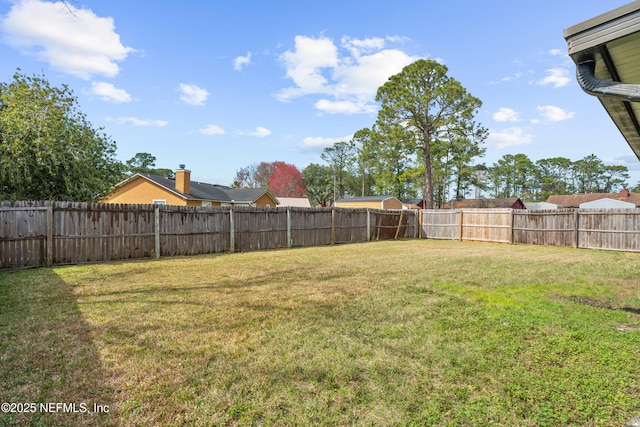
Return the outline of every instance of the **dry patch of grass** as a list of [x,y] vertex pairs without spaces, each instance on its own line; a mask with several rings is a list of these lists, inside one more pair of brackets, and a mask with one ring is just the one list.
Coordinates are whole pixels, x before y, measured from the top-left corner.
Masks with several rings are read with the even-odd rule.
[[86,402],[109,405],[109,414],[0,414],[0,424],[207,425],[523,425],[620,425],[640,412],[640,331],[640,254],[543,247],[433,241],[401,241],[56,268],[0,274],[0,401]]

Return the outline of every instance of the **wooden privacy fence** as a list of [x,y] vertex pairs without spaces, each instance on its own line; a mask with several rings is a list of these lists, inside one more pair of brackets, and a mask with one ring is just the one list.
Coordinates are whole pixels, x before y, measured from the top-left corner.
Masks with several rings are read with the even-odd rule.
[[412,237],[418,237],[418,217],[416,212],[329,208],[316,209],[302,208],[278,208],[228,207],[204,208],[152,205],[101,204],[66,202],[0,202],[0,269],[111,261],[125,259],[171,256],[324,245]]
[[412,210],[396,210],[280,208],[225,207],[204,208],[152,205],[97,204],[65,202],[0,202],[0,269],[110,261],[128,259],[325,245],[402,238],[421,238],[545,245],[640,252],[640,209],[597,210],[593,209],[531,211],[506,209]]
[[458,210],[422,210],[420,220],[422,238],[467,241],[486,241],[519,244],[566,246],[581,248],[640,252],[640,209],[578,209],[542,210],[481,209],[462,209]]

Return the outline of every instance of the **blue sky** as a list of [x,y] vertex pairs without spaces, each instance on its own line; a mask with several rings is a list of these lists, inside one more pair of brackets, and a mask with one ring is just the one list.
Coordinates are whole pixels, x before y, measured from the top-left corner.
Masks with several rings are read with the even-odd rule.
[[593,153],[606,163],[627,165],[632,186],[640,180],[640,163],[597,99],[582,92],[575,81],[575,68],[567,53],[563,29],[622,5],[629,1],[573,0],[506,1],[502,2],[406,0],[393,7],[388,1],[253,1],[67,0],[67,5],[39,0],[0,0],[0,81],[8,82],[18,67],[26,74],[44,74],[52,85],[68,84],[78,98],[80,108],[95,127],[100,127],[117,142],[119,160],[125,161],[141,151],[156,155],[158,167],[175,169],[183,162],[192,172],[193,180],[230,185],[238,168],[263,161],[286,161],[302,169],[310,163],[321,163],[321,149],[335,142],[348,140],[357,130],[373,125],[378,107],[374,100],[376,89],[406,65],[420,58],[439,60],[469,92],[484,102],[476,119],[490,131],[484,163],[490,165],[506,154],[524,153],[534,160],[560,156],[577,160]]

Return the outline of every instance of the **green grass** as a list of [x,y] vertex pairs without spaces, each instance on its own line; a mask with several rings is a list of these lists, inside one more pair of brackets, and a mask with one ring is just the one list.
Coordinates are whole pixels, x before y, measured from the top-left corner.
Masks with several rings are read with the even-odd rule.
[[69,413],[0,414],[0,425],[274,425],[619,426],[640,413],[640,254],[544,247],[415,240],[65,267],[0,273],[0,402],[70,402],[109,405],[109,414]]

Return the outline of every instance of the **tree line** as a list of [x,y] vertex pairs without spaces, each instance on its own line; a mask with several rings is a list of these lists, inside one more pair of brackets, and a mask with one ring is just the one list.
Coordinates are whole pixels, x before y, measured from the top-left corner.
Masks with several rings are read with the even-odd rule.
[[[547,158],[533,161],[525,154],[514,154],[507,154],[491,165],[454,162],[450,163],[446,160],[457,157],[434,157],[433,167],[434,185],[434,207],[442,207],[451,200],[475,198],[501,198],[518,197],[527,202],[543,201],[553,194],[559,195],[581,193],[604,193],[615,192],[626,186],[629,176],[627,167],[619,165],[606,165],[594,154],[575,161],[562,157]],[[325,149],[321,156],[329,165],[311,164],[302,171],[309,198],[316,204],[328,207],[335,198],[375,195],[392,195],[403,201],[421,198],[422,185],[421,168],[417,162],[411,165],[411,159],[404,158],[406,168],[389,167],[384,158],[376,158],[367,170],[361,167],[362,151],[353,140],[348,142],[339,142]],[[640,183],[635,187],[631,191],[640,191]]]

